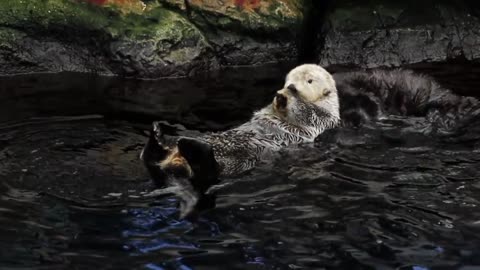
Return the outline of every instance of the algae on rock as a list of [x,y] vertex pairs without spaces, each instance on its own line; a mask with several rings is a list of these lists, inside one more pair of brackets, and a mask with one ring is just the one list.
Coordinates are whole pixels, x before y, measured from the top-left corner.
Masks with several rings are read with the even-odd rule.
[[[1,44],[9,44],[17,49],[13,51],[7,49],[6,45],[0,46],[0,63],[10,66],[14,64],[20,65],[22,63],[10,63],[12,59],[18,59],[21,54],[29,54],[28,65],[22,68],[27,72],[29,67],[36,66],[33,71],[70,71],[93,72],[108,74],[118,74],[130,76],[151,77],[181,76],[188,75],[196,66],[215,65],[215,61],[203,55],[208,54],[208,44],[200,31],[184,17],[172,11],[164,9],[158,5],[148,8],[141,14],[132,13],[124,14],[114,7],[101,7],[72,0],[51,0],[27,1],[5,0],[0,3],[0,13],[5,14],[0,19],[0,24],[3,28],[15,30],[18,38],[12,40],[12,35],[0,35]],[[49,47],[58,51],[58,55],[48,59],[42,56],[42,52]],[[4,73],[17,73],[18,69],[9,70],[5,68]]]
[[[225,0],[225,7],[219,6],[217,1],[188,1],[190,11],[186,12],[185,1],[146,1],[134,0],[130,1],[56,0],[2,0],[0,4],[0,28],[0,63],[2,67],[1,73],[74,71],[156,78],[161,77],[184,76],[201,71],[216,69],[221,65],[251,65],[279,61],[285,59],[294,59],[296,55],[294,26],[298,26],[301,19],[301,0],[284,0],[271,3],[267,1],[253,1],[240,5],[235,1]],[[131,5],[136,6],[131,13]]]

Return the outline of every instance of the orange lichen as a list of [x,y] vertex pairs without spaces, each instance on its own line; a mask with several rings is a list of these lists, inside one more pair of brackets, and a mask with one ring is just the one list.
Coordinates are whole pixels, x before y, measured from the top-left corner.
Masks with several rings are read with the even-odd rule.
[[235,0],[234,2],[235,6],[246,9],[255,9],[260,7],[261,1],[262,0]]

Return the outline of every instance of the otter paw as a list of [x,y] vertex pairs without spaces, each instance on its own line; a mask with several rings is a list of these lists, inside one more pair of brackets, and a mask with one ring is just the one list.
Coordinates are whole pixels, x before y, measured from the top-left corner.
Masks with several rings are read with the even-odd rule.
[[162,130],[160,122],[156,121],[152,123],[152,128],[151,133],[159,144],[164,144],[165,142],[164,134]]

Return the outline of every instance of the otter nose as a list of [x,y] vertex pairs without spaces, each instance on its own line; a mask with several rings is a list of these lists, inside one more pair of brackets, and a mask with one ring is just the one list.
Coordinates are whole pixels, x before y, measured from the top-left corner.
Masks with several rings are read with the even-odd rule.
[[282,108],[286,107],[287,103],[287,99],[283,94],[277,93],[275,97],[276,101],[278,107]]
[[292,93],[296,93],[297,91],[297,90],[294,84],[291,84],[287,86],[287,90],[288,88]]

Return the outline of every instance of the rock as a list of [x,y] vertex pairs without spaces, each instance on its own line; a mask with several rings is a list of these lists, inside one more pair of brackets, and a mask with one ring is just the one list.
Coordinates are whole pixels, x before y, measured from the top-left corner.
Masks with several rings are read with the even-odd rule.
[[454,2],[429,0],[421,1],[375,1],[359,2],[351,0],[325,1],[303,0],[281,0],[277,1],[255,0],[46,0],[38,1],[16,0],[1,0],[0,8],[0,74],[72,71],[147,78],[177,77],[203,73],[229,66],[252,66],[299,60],[303,62],[317,62],[326,67],[342,65],[363,67],[396,66],[421,62],[434,62],[460,58],[475,62],[480,56],[480,20],[480,4],[472,0],[463,0]]
[[120,9],[122,12],[127,13],[141,13],[146,10],[147,5],[141,0],[83,0],[85,1],[94,4],[102,6],[113,6]]
[[32,72],[50,72],[71,71],[144,77],[161,77],[184,76],[196,69],[209,69],[216,66],[216,61],[209,50],[209,46],[202,33],[183,16],[155,5],[146,8],[142,14],[121,12],[116,9],[93,6],[86,3],[68,0],[26,1],[7,0],[0,3],[0,13],[5,15],[0,18],[0,72],[4,74]]
[[[173,1],[131,0],[55,0],[33,1],[5,0],[0,2],[0,74],[71,71],[152,78],[185,76],[217,69],[222,66],[235,65],[254,65],[293,59],[296,57],[294,26],[301,22],[301,0],[284,0],[271,4],[266,1],[190,1]],[[284,31],[291,34],[284,36]]]
[[256,31],[261,30],[269,32],[285,29],[297,24],[300,19],[301,21],[303,1],[299,0],[286,0],[272,1],[250,0],[161,0],[161,2],[178,7],[182,10],[187,11],[192,18],[201,16],[205,17],[198,23],[208,23],[219,28],[231,29],[233,24],[238,28]]
[[355,1],[337,1],[329,14],[322,30],[325,37],[321,40],[318,50],[318,62],[323,66],[342,65],[354,65],[362,67],[397,66],[421,62],[434,62],[460,58],[470,60],[477,60],[480,55],[480,22],[475,13],[475,7],[470,6],[470,1],[456,1],[452,3],[445,1],[376,1],[360,4]]
[[[109,58],[113,64],[112,73],[132,75],[139,77],[171,77],[186,76],[201,70],[210,70],[218,67],[217,60],[211,50],[207,40],[201,32],[184,17],[174,12],[161,8],[157,8],[132,20],[135,26],[128,32],[124,32],[116,38],[110,41],[108,50]],[[147,23],[145,28],[141,27],[141,23],[145,23],[145,20],[155,23]],[[139,24],[140,29],[137,33],[135,28]],[[122,25],[122,30],[126,27]]]
[[303,0],[289,0],[271,1],[249,0],[190,0],[186,1],[174,0],[162,0],[165,4],[183,12],[206,36],[222,66],[256,65],[274,62],[295,60],[299,54],[297,45],[303,16]]

